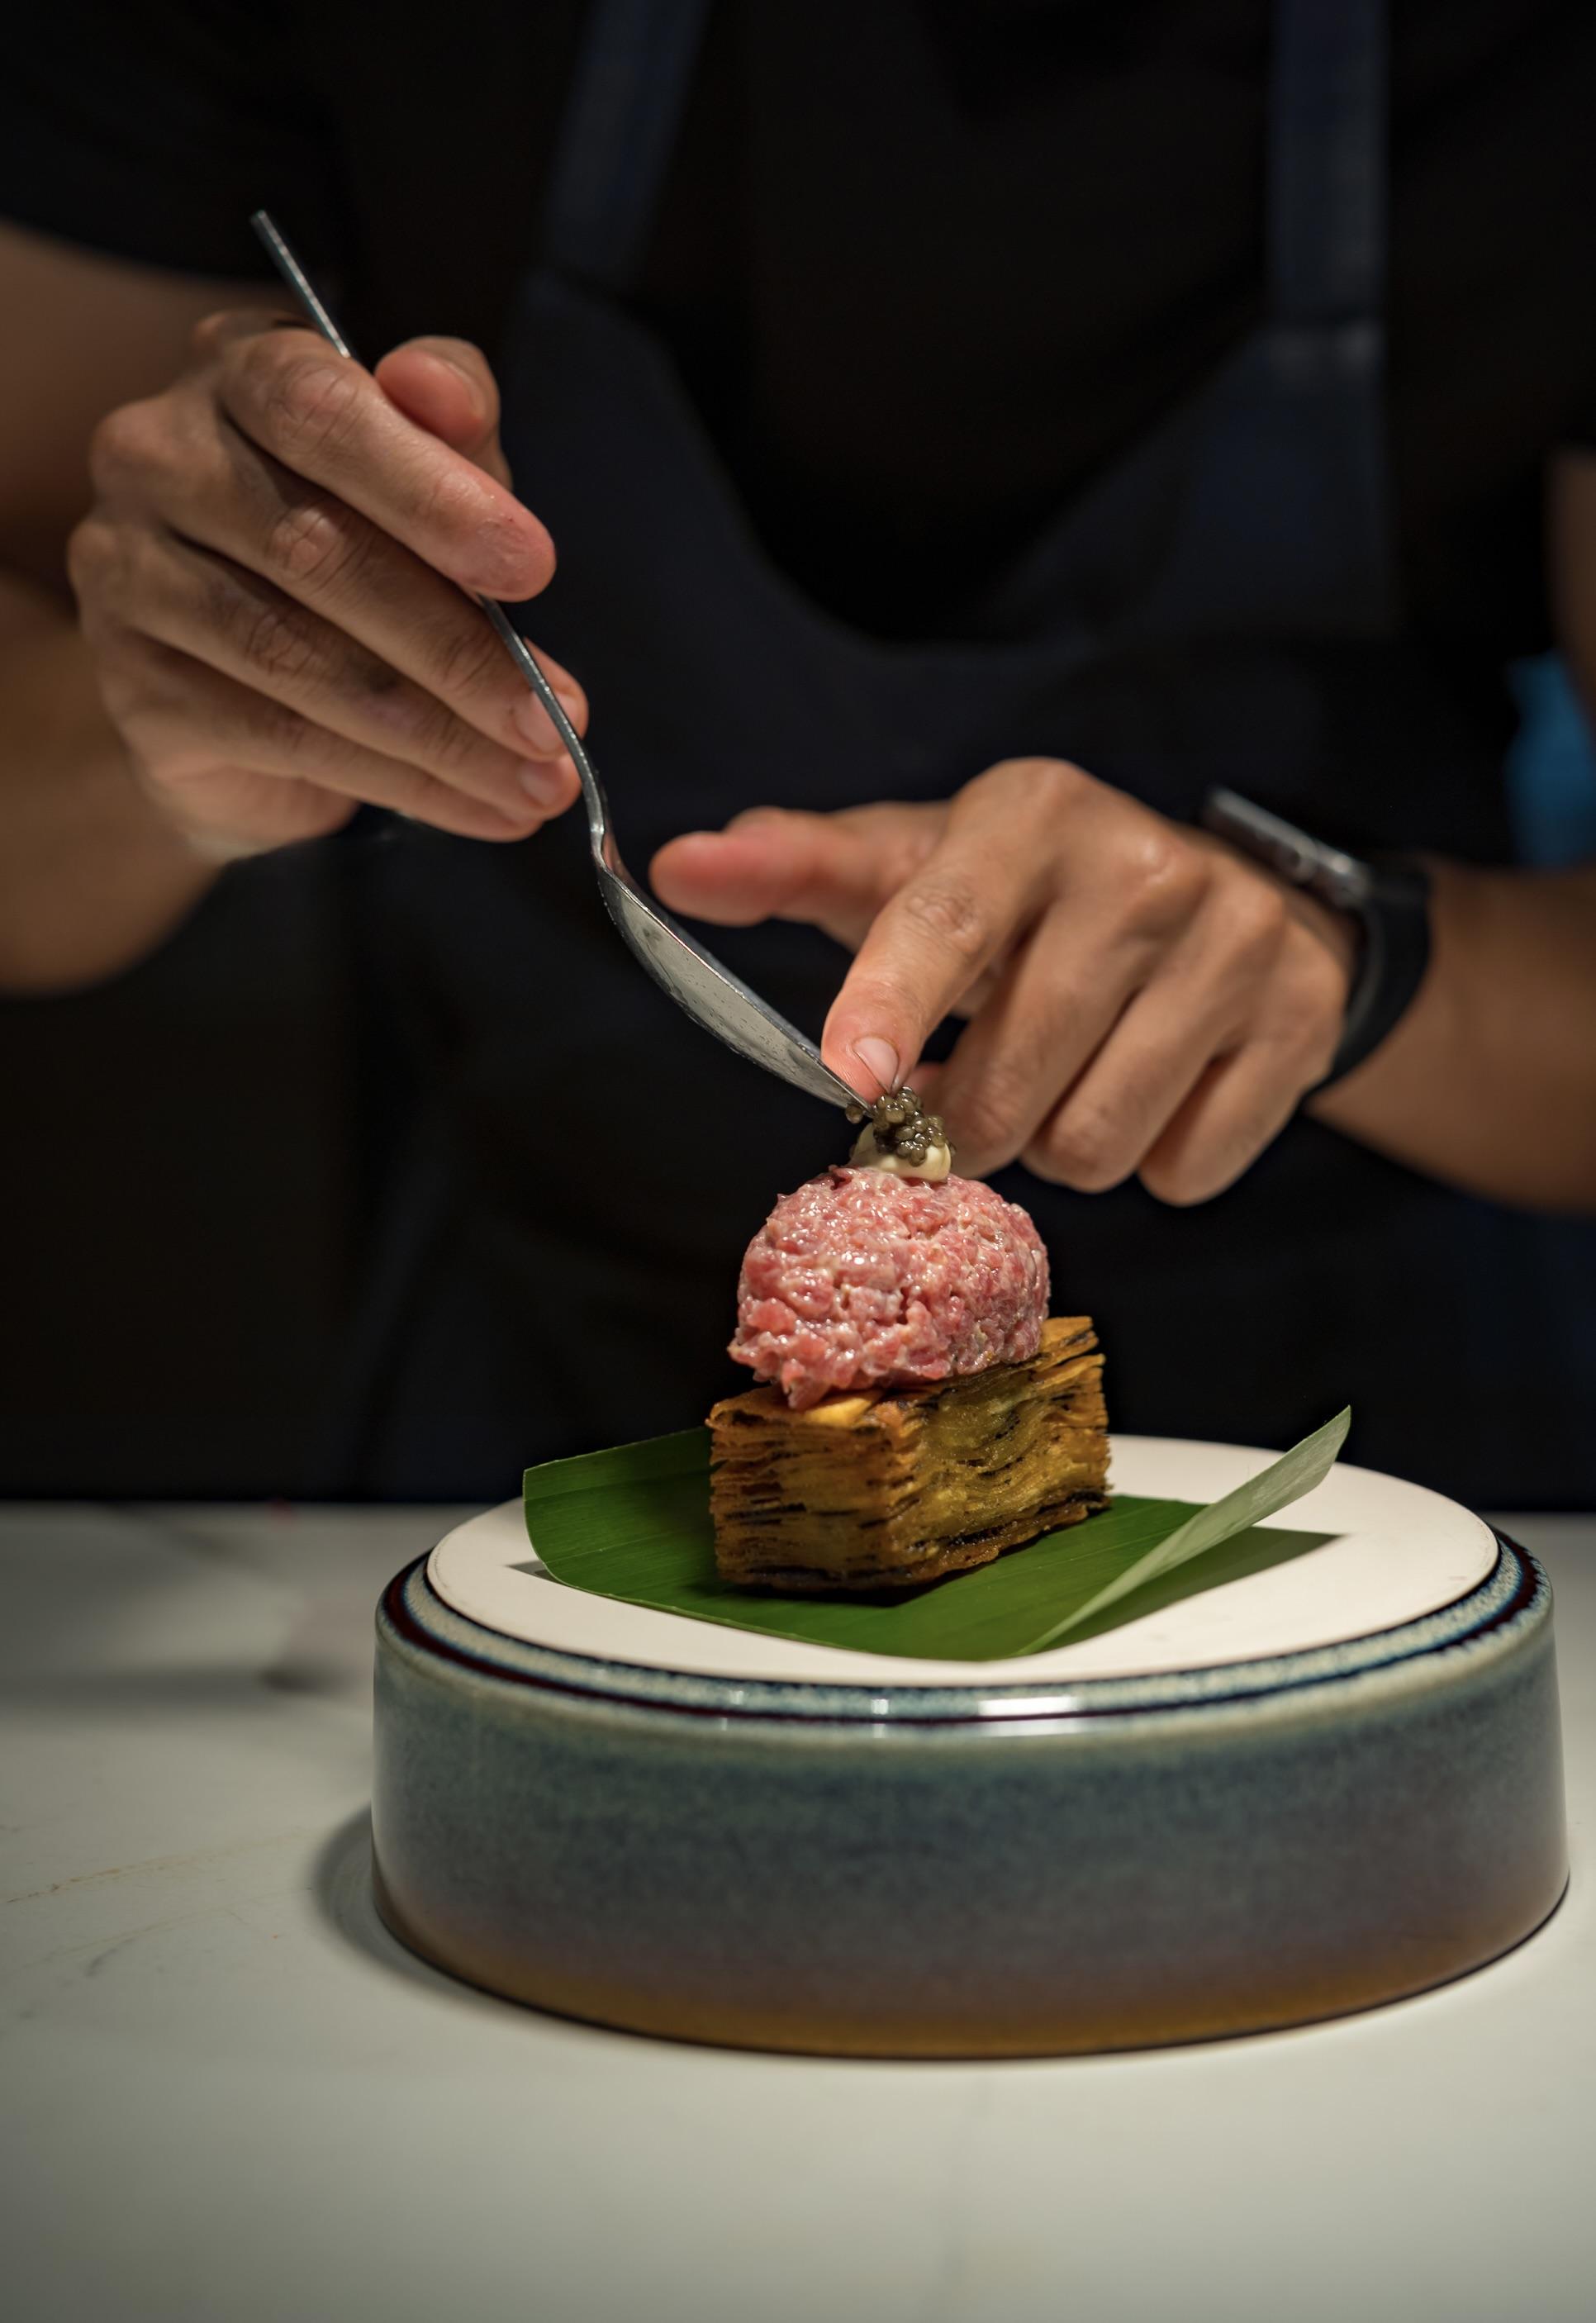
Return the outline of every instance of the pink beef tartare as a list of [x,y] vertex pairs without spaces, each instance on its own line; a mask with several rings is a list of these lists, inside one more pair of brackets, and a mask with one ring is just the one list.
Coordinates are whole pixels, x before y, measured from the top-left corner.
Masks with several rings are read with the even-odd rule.
[[950,1175],[940,1184],[870,1169],[836,1167],[781,1198],[746,1253],[738,1284],[738,1324],[729,1354],[763,1381],[777,1383],[794,1410],[807,1409],[832,1391],[936,1382],[1035,1355],[1048,1307],[1050,1264],[1029,1215],[983,1184]]

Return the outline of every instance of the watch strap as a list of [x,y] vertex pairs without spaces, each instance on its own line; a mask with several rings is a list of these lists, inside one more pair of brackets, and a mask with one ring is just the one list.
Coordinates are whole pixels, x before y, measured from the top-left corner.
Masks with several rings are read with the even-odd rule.
[[1326,844],[1234,792],[1221,788],[1209,792],[1200,817],[1205,827],[1282,878],[1354,918],[1361,924],[1362,942],[1335,1055],[1317,1090],[1328,1088],[1360,1066],[1389,1035],[1417,994],[1430,958],[1429,877],[1414,858],[1392,855],[1367,862]]
[[1328,1071],[1316,1086],[1321,1091],[1343,1079],[1367,1060],[1393,1030],[1417,996],[1428,967],[1431,950],[1430,880],[1421,866],[1408,859],[1381,858],[1371,864],[1368,891],[1356,911],[1362,928],[1362,953],[1345,1009],[1342,1036]]

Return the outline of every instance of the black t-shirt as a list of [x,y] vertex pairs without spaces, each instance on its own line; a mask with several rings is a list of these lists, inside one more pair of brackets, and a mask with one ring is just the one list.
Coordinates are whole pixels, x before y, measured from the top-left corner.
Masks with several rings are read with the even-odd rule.
[[[1202,378],[1256,313],[1261,294],[1269,0],[719,0],[637,298],[668,341],[772,551],[822,602],[883,633],[932,632],[1094,473]],[[471,0],[447,10],[378,12],[341,0],[50,0],[0,81],[0,213],[66,238],[168,268],[237,276],[263,271],[246,216],[264,202],[334,281],[363,348],[438,329],[497,345],[515,275],[534,251],[538,196],[582,23],[581,0]],[[1541,496],[1546,455],[1596,423],[1596,12],[1587,0],[1394,0],[1390,400],[1399,547],[1412,626],[1447,647],[1505,658],[1546,640]]]

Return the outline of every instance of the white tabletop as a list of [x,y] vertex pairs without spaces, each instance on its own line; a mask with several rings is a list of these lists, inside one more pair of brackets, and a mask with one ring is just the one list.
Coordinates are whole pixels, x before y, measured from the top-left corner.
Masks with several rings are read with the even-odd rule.
[[1573,1893],[1549,1927],[1508,1960],[1444,1991],[1339,2025],[1184,2051],[1061,2062],[901,2066],[760,2057],[651,2043],[545,2018],[470,1992],[416,1963],[375,1923],[366,1890],[370,1611],[381,1582],[463,1511],[9,1510],[0,1517],[0,1840],[7,1898],[0,1965],[0,2283],[18,2323],[1344,2323],[1345,2318],[1585,2323],[1596,2260],[1590,2160],[1596,2074],[1596,1905],[1582,1874],[1596,1792],[1596,1520],[1532,1520],[1509,1526],[1546,1559],[1556,1587],[1575,1871]]

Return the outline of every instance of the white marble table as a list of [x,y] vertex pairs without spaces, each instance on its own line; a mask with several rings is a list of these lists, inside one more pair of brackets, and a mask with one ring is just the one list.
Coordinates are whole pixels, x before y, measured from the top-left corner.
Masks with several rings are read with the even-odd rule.
[[19,2323],[344,2323],[537,2318],[537,2323],[1585,2323],[1596,2283],[1596,1905],[1586,1871],[1596,1791],[1596,1520],[1525,1520],[1511,1528],[1546,1559],[1557,1589],[1575,1885],[1552,1924],[1506,1961],[1445,1990],[1341,2025],[1187,2051],[1043,2063],[900,2066],[769,2058],[647,2043],[535,2015],[462,1989],[409,1959],[375,1922],[367,1896],[368,1633],[379,1585],[460,1512],[12,1510],[0,1514],[0,1837],[6,1900],[0,1967],[0,2297]]

